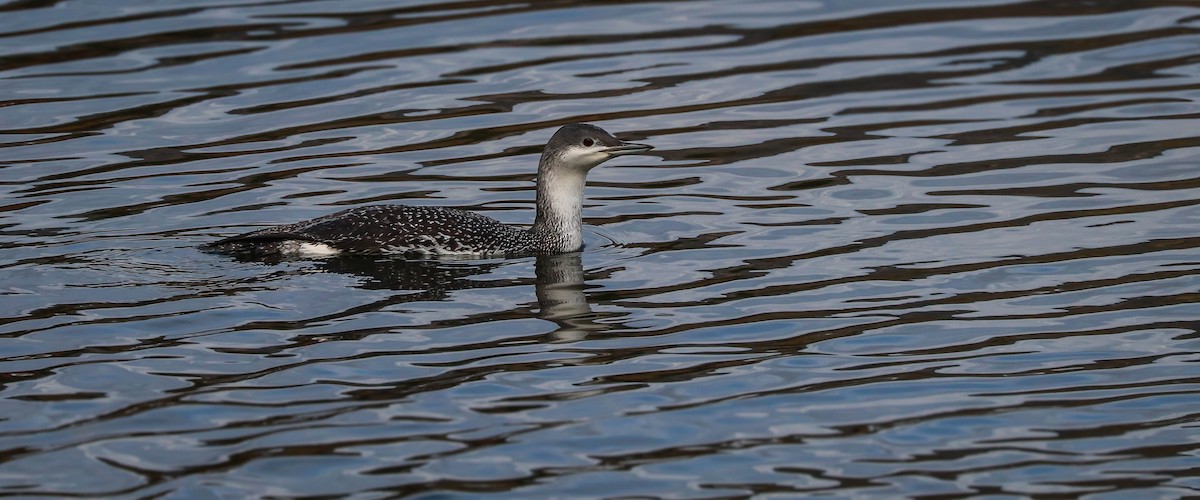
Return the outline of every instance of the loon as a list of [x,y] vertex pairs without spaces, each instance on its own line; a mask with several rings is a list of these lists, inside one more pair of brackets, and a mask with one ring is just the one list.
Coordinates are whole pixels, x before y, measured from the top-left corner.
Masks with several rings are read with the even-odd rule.
[[458,209],[400,205],[373,205],[349,209],[302,222],[270,227],[223,239],[203,246],[204,251],[245,256],[324,257],[342,254],[377,255],[490,257],[574,252],[582,248],[582,205],[585,180],[589,170],[614,157],[648,151],[653,146],[620,141],[601,128],[587,124],[569,124],[560,128],[549,140],[539,160],[536,191],[536,214],[533,226],[527,229],[502,223],[492,218]]

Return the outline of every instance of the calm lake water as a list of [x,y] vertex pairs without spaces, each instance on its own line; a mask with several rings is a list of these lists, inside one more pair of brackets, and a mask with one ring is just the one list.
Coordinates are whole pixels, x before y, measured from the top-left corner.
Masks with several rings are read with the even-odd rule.
[[[921,497],[1166,498],[1200,494],[1200,3],[1190,1],[675,1],[541,2],[0,0],[0,494],[159,497],[490,495],[502,497]],[[537,258],[409,261],[365,258],[255,262],[201,253],[197,245],[252,229],[379,202],[459,207],[519,225],[532,222],[536,157],[553,131],[570,122],[588,122],[656,148],[649,156],[619,158],[591,172],[584,212],[588,246],[582,253]]]

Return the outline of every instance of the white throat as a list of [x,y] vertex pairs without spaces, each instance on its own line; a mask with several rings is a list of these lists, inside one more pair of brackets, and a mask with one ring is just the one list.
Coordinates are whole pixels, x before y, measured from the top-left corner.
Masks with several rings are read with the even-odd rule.
[[537,215],[533,230],[549,247],[543,250],[556,251],[573,251],[582,247],[582,207],[586,177],[586,169],[568,168],[560,170],[546,171],[539,175],[537,194]]

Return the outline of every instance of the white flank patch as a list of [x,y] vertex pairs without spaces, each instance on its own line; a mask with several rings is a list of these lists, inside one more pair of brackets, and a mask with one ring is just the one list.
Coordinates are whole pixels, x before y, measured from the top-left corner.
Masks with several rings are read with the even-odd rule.
[[297,252],[300,256],[307,257],[324,257],[336,255],[340,253],[340,251],[332,246],[320,243],[312,243],[304,242],[299,245]]

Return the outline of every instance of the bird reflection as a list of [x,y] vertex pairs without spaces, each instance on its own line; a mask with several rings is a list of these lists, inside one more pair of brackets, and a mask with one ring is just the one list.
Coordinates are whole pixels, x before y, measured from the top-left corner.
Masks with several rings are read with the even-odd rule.
[[593,314],[584,294],[584,277],[581,252],[546,255],[538,256],[535,265],[536,282],[535,287],[537,299],[540,306],[539,317],[557,324],[559,328],[553,335],[556,341],[567,342],[582,340],[590,333],[601,331],[609,327],[605,324],[596,322],[597,316]]
[[[394,297],[388,302],[395,303],[448,299],[449,293],[458,290],[526,285],[529,279],[503,280],[473,280],[473,276],[487,274],[503,265],[512,265],[512,261],[491,262],[440,260],[409,260],[378,258],[359,256],[342,256],[318,261],[318,269],[325,272],[345,274],[366,278],[358,286],[366,289],[399,290],[411,292],[401,297]],[[558,329],[550,334],[554,342],[569,342],[581,340],[589,334],[610,328],[610,326],[596,321],[599,317],[593,313],[584,293],[585,278],[580,251],[566,254],[538,255],[535,262],[535,293],[539,306],[538,317],[558,325]]]
[[316,261],[319,271],[357,276],[364,279],[358,284],[358,288],[381,290],[398,290],[422,292],[421,296],[412,300],[436,300],[445,299],[450,291],[497,286],[507,286],[511,284],[471,280],[470,277],[489,273],[504,264],[503,262],[482,262],[439,260],[410,260],[350,255]]

